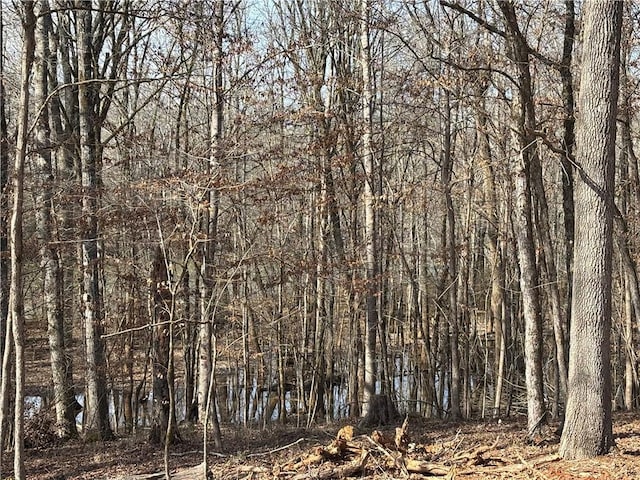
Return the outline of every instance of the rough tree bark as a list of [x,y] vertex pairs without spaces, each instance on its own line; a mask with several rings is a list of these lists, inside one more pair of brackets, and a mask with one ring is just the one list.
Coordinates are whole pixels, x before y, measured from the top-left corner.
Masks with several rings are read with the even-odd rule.
[[613,204],[617,102],[618,96],[621,28],[623,3],[613,0],[584,3],[583,54],[579,103],[580,116],[577,133],[577,176],[575,186],[575,212],[577,220],[575,236],[572,316],[571,322],[568,396],[565,420],[560,446],[560,455],[569,459],[589,457],[607,453],[613,444],[612,423],[610,356],[612,257],[614,202]]
[[[525,328],[525,373],[527,392],[528,436],[534,435],[544,420],[545,412],[543,389],[542,354],[542,316],[539,283],[539,274],[534,235],[534,216],[533,193],[536,183],[536,172],[539,168],[534,132],[535,126],[535,117],[533,97],[533,86],[529,63],[529,49],[519,28],[514,6],[511,2],[501,1],[498,3],[504,17],[507,29],[505,36],[510,55],[518,71],[518,104],[514,111],[514,135],[519,153],[514,171],[515,177],[515,187],[514,224],[516,235]],[[546,209],[546,199],[540,197],[540,186],[538,180],[538,202]]]
[[80,153],[82,188],[82,212],[83,216],[81,254],[83,277],[83,310],[86,358],[85,383],[84,434],[86,438],[110,439],[113,435],[110,425],[107,399],[105,346],[102,337],[103,330],[102,305],[99,283],[98,226],[97,218],[99,189],[97,155],[100,147],[96,143],[97,136],[95,129],[100,127],[96,112],[96,104],[95,85],[90,83],[93,78],[92,27],[91,1],[76,0],[77,16],[78,85]]
[[52,216],[54,179],[51,154],[51,133],[47,102],[49,90],[50,59],[49,38],[51,31],[51,17],[47,0],[43,0],[40,4],[40,12],[36,32],[34,95],[36,105],[40,112],[35,128],[36,152],[34,170],[37,186],[35,190],[36,209],[36,230],[40,246],[40,259],[44,277],[44,302],[46,311],[55,407],[57,435],[61,438],[77,435],[75,416],[75,397],[67,374],[70,360],[65,351],[64,315],[61,280],[62,276],[59,251],[53,240]]

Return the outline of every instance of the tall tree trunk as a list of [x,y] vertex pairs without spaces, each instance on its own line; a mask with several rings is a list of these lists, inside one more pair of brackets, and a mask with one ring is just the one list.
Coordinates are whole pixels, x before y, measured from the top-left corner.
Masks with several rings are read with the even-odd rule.
[[526,156],[526,146],[518,145],[523,149],[518,157],[515,172],[515,186],[514,225],[516,233],[518,261],[520,270],[520,281],[525,329],[525,372],[527,391],[528,436],[534,435],[539,428],[544,418],[545,411],[543,395],[542,360],[542,322],[538,275],[535,253],[535,248],[533,235],[531,193],[529,186],[528,160]]
[[[563,130],[561,163],[562,169],[562,188],[565,240],[565,267],[567,272],[566,315],[564,331],[568,333],[571,314],[573,257],[575,221],[573,190],[574,184],[575,105],[573,85],[574,81],[572,72],[573,48],[575,33],[575,0],[565,0],[565,26],[563,36],[563,47],[560,71],[562,86],[563,112],[564,116],[563,123]],[[564,362],[566,366],[568,359],[568,348],[564,348]]]
[[499,219],[494,168],[492,162],[491,146],[488,130],[488,117],[485,104],[485,96],[489,83],[485,80],[478,91],[479,104],[476,108],[476,126],[479,137],[479,160],[483,175],[484,212],[486,219],[487,254],[491,276],[491,282],[489,300],[490,321],[494,332],[494,369],[495,373],[493,414],[494,418],[500,416],[503,389],[506,348],[504,309],[504,297],[505,277],[504,264],[499,242]]
[[[4,349],[4,341],[8,314],[9,274],[8,218],[9,206],[9,196],[8,192],[9,178],[8,171],[9,167],[8,136],[8,128],[6,112],[4,73],[4,55],[0,55],[0,358],[2,358]],[[4,28],[3,5],[0,1],[0,47],[4,45]]]
[[618,181],[622,188],[619,203],[621,214],[615,217],[614,239],[617,245],[624,273],[624,291],[625,295],[624,324],[624,335],[626,347],[625,364],[625,408],[631,410],[636,406],[635,397],[638,386],[637,356],[635,349],[637,339],[634,323],[640,315],[640,288],[636,262],[632,254],[632,239],[635,233],[633,224],[625,221],[633,211],[640,198],[638,171],[638,160],[634,148],[632,136],[633,106],[631,100],[631,94],[634,87],[629,75],[628,64],[630,45],[631,29],[630,25],[622,34],[623,38],[621,47],[620,92],[618,123],[620,129],[621,149],[619,154],[620,170],[620,177]]
[[[26,374],[24,349],[25,345],[25,323],[23,289],[23,214],[25,161],[27,149],[30,76],[34,57],[36,16],[34,10],[35,3],[26,2],[22,5],[24,9],[23,26],[23,42],[21,60],[21,72],[20,99],[17,125],[18,129],[13,177],[13,202],[9,237],[11,264],[9,303],[9,313],[13,333],[15,352],[15,393],[14,416],[14,468],[13,479],[22,480],[26,478],[24,463],[24,403]],[[3,371],[3,376],[8,375],[8,371]]]
[[362,400],[363,404],[362,415],[366,416],[369,412],[370,403],[375,394],[376,382],[376,351],[378,324],[378,281],[377,223],[375,206],[377,182],[375,178],[375,168],[372,133],[373,127],[372,111],[373,93],[373,84],[371,76],[371,60],[369,24],[370,6],[370,0],[361,0],[360,39],[360,59],[362,74],[362,97],[361,101],[363,126],[362,131],[362,153],[365,181],[363,198],[364,208],[364,240],[365,252],[366,308],[364,354],[364,386]]
[[59,251],[53,240],[52,218],[53,186],[54,177],[52,168],[50,131],[47,98],[49,92],[48,81],[50,70],[49,36],[51,28],[51,18],[47,1],[43,0],[40,5],[41,10],[36,31],[37,40],[36,45],[35,83],[34,94],[36,104],[40,114],[37,120],[35,132],[37,151],[35,158],[35,172],[37,180],[36,195],[36,213],[37,233],[40,244],[40,254],[44,277],[44,300],[47,318],[51,365],[52,373],[57,434],[61,438],[77,435],[75,416],[75,398],[67,373],[70,361],[65,349],[64,315]]
[[[9,420],[9,392],[11,372],[10,357],[12,350],[12,343],[9,310],[9,278],[10,266],[9,239],[9,214],[10,210],[9,193],[9,136],[6,112],[4,61],[5,55],[0,55],[0,358],[2,362],[2,376],[0,388],[0,472],[2,461],[2,454],[8,442]],[[4,46],[4,16],[3,11],[4,3],[0,1],[0,47]]]
[[449,414],[452,420],[460,419],[461,413],[460,407],[461,399],[461,366],[459,346],[459,333],[458,288],[458,260],[455,230],[455,213],[452,194],[452,181],[453,165],[450,91],[444,90],[444,122],[443,143],[441,167],[441,184],[444,195],[444,225],[442,238],[443,256],[447,262],[445,267],[447,274],[443,287],[448,291],[449,305],[448,316],[450,364],[451,374],[449,397],[450,401],[450,409]]
[[[533,89],[529,61],[529,49],[519,28],[513,2],[498,1],[507,26],[507,37],[510,54],[518,72],[518,104],[514,113],[514,128],[516,148],[519,152],[515,167],[515,191],[514,224],[516,233],[520,279],[525,327],[525,371],[527,394],[528,435],[532,436],[538,431],[545,417],[545,410],[543,390],[542,349],[543,344],[541,300],[539,290],[539,276],[534,235],[533,191],[537,178],[539,165],[534,134],[535,126],[535,118],[533,98]],[[542,203],[546,204],[546,200],[538,198]],[[535,192],[540,193],[540,184]]]
[[581,221],[576,225],[575,239],[572,318],[571,322],[568,396],[565,420],[560,446],[560,453],[564,458],[573,459],[593,456],[607,453],[613,444],[611,409],[611,385],[610,356],[612,257],[614,202],[614,179],[616,124],[619,77],[620,45],[623,3],[613,0],[589,2],[584,5],[583,54],[579,102],[581,115],[578,129],[576,161],[579,175],[575,186],[576,216]]
[[[212,339],[215,310],[214,287],[214,262],[217,240],[219,201],[219,191],[215,188],[206,187],[205,202],[207,208],[202,217],[202,230],[206,240],[202,247],[201,282],[201,304],[202,314],[199,336],[200,344],[198,382],[198,395],[199,417],[201,423],[210,418],[213,429],[213,440],[216,450],[222,450],[221,432],[217,413],[211,416],[207,409],[215,406],[215,387],[210,383],[216,379],[213,367]],[[207,173],[213,177],[219,176],[224,153],[222,142],[224,129],[223,68],[224,54],[223,50],[224,30],[224,0],[217,0],[214,5],[213,86],[214,107],[210,121],[209,141],[210,151]],[[204,443],[206,452],[208,425],[204,424]]]
[[[58,281],[61,299],[77,291],[75,287],[79,280],[77,276],[77,261],[79,256],[75,247],[79,232],[74,219],[80,217],[78,202],[67,201],[80,180],[78,120],[78,97],[73,75],[76,69],[71,66],[72,61],[70,52],[72,45],[70,21],[74,4],[65,0],[54,0],[53,10],[56,11],[57,29],[49,33],[51,54],[49,64],[49,72],[61,72],[60,83],[69,86],[60,90],[57,75],[49,75],[48,82],[52,143],[58,147],[51,153],[56,155],[52,162],[52,169],[61,181],[56,184],[61,199],[56,205],[60,220],[52,225],[55,240],[59,242],[57,248],[59,260],[59,276]],[[76,309],[71,302],[63,302],[61,318],[62,324],[56,324],[55,329],[49,333],[50,341],[62,333],[62,339],[58,339],[59,344],[67,347],[73,344],[73,322],[76,317]],[[73,362],[71,356],[65,356],[65,371],[68,398],[65,402],[66,408],[65,418],[75,426],[79,406],[75,396],[74,387]]]
[[76,0],[77,16],[76,26],[77,30],[79,121],[83,227],[81,248],[83,276],[83,311],[86,357],[84,421],[86,438],[110,439],[113,435],[109,421],[107,395],[105,345],[102,338],[103,328],[102,304],[99,282],[98,229],[99,179],[97,154],[101,149],[96,143],[98,136],[95,130],[100,128],[96,112],[96,104],[95,85],[88,83],[94,78],[93,71],[91,1]]
[[[326,185],[323,178],[319,189],[316,205],[316,216],[314,234],[316,238],[316,245],[315,298],[315,311],[313,335],[313,376],[310,402],[313,407],[308,421],[324,417],[325,413],[325,384],[326,380],[325,343],[325,328],[327,320],[326,301],[326,293],[327,283],[326,279],[327,259],[327,235],[328,231],[327,218],[327,198]],[[320,168],[324,171],[324,164]]]
[[[133,330],[124,335],[123,344],[123,356],[122,360],[123,364],[124,381],[123,392],[123,412],[125,432],[132,435],[136,424],[133,393],[134,395],[134,355],[135,351],[134,340],[134,334]],[[127,287],[125,299],[125,314],[124,327],[127,329],[134,329],[136,325],[136,319],[137,293],[132,275],[132,279]]]

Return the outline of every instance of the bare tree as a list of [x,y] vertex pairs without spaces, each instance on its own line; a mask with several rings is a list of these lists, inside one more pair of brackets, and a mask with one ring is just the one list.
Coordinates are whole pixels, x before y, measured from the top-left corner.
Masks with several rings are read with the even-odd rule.
[[75,399],[68,372],[70,361],[65,348],[64,315],[61,280],[62,276],[59,251],[53,240],[53,200],[54,178],[51,154],[51,131],[49,122],[48,103],[51,52],[49,48],[49,38],[52,28],[48,2],[43,0],[40,4],[36,34],[36,50],[34,99],[40,114],[36,122],[35,135],[36,150],[35,161],[35,169],[37,185],[35,197],[37,210],[36,221],[44,279],[43,283],[45,306],[47,319],[57,427],[59,436],[63,438],[77,435],[75,419]]
[[365,184],[363,196],[364,212],[364,234],[366,293],[366,302],[364,378],[363,403],[362,416],[369,414],[372,399],[375,395],[376,373],[376,352],[378,325],[378,306],[379,296],[377,228],[376,199],[378,182],[376,178],[375,158],[373,148],[373,117],[372,113],[373,91],[372,66],[370,44],[370,15],[371,9],[370,0],[361,0],[360,17],[360,64],[362,75],[362,91],[361,96],[362,118],[362,156],[364,168]]
[[86,436],[97,436],[102,439],[109,439],[113,436],[109,420],[107,397],[105,344],[102,335],[104,330],[101,293],[99,283],[98,229],[99,171],[98,155],[101,147],[95,143],[99,140],[99,122],[96,113],[96,85],[91,82],[94,78],[94,62],[92,36],[93,26],[90,1],[76,0],[77,18],[78,80],[80,157],[82,177],[82,207],[83,221],[81,250],[82,254],[83,280],[83,308],[86,354],[84,424]]
[[615,142],[619,76],[621,31],[623,3],[609,0],[584,4],[584,40],[579,103],[581,116],[578,123],[576,164],[579,168],[575,186],[575,212],[580,221],[576,224],[575,241],[572,315],[570,335],[570,354],[567,410],[560,446],[560,454],[566,458],[582,458],[607,453],[613,444],[611,407],[610,336],[611,327],[612,253],[613,238]]
[[[35,4],[30,2],[24,2],[22,24],[24,33],[21,57],[21,76],[17,139],[12,186],[13,200],[9,238],[11,261],[9,304],[10,322],[13,334],[15,353],[15,391],[14,414],[14,470],[13,477],[18,480],[24,480],[26,476],[24,465],[24,405],[26,372],[25,367],[25,319],[23,289],[23,223],[25,160],[28,146],[28,122],[30,91],[30,77],[34,59],[36,17],[34,9]],[[4,397],[7,393],[4,382],[0,396]],[[8,371],[3,370],[3,381]]]
[[[0,358],[2,362],[2,383],[0,399],[0,458],[7,442],[9,398],[8,392],[10,372],[10,366],[4,361],[5,357],[9,362],[9,351],[11,347],[9,316],[9,280],[10,264],[9,241],[9,184],[9,135],[6,111],[6,102],[4,54],[0,54]],[[4,3],[0,2],[0,50],[4,51]]]
[[528,432],[531,437],[538,429],[545,417],[543,390],[542,353],[542,321],[541,298],[539,287],[539,274],[533,230],[534,226],[533,195],[533,172],[539,162],[537,148],[533,134],[535,126],[535,116],[533,98],[533,88],[529,62],[530,51],[518,26],[514,5],[507,1],[500,1],[499,5],[507,26],[506,36],[510,53],[518,73],[518,100],[513,112],[513,116],[516,148],[518,152],[515,163],[514,193],[515,197],[514,220],[516,234],[525,327],[525,370],[527,389]]
[[[0,55],[0,212],[0,256],[0,359],[2,355],[8,311],[9,278],[8,227],[9,196],[7,190],[9,182],[9,174],[8,129],[6,112],[4,64],[4,55]],[[0,49],[4,49],[4,24],[3,5],[0,1]]]
[[[201,227],[203,238],[201,245],[200,286],[201,320],[199,331],[198,395],[199,422],[212,421],[214,445],[219,450],[223,448],[215,398],[215,390],[210,383],[215,377],[212,373],[213,364],[212,347],[214,301],[216,294],[213,287],[215,283],[214,268],[218,230],[220,195],[217,188],[205,188],[202,200],[206,208],[202,208]],[[224,157],[223,135],[224,131],[224,57],[223,44],[225,33],[225,0],[215,0],[213,8],[213,86],[213,107],[210,119],[209,138],[210,151],[205,173],[212,177],[217,177]],[[209,427],[205,424],[205,435]],[[211,400],[208,395],[214,395]]]

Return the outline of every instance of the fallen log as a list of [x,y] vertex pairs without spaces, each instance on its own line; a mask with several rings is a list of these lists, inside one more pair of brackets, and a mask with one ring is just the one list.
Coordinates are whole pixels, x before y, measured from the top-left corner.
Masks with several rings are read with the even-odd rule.
[[333,478],[342,479],[362,474],[364,470],[369,457],[369,451],[363,450],[360,457],[347,464],[338,466],[330,465],[325,465],[315,469],[300,473],[292,477],[291,480],[305,480],[310,478],[322,480],[335,479]]
[[[171,472],[171,480],[209,480],[213,479],[213,473],[209,469],[205,478],[203,465],[200,464],[192,467],[180,468]],[[164,480],[166,477],[164,472],[152,472],[154,473],[149,473],[126,475],[115,477],[111,477],[110,480]]]
[[443,476],[447,475],[451,472],[452,468],[439,464],[430,463],[425,461],[418,460],[412,459],[404,459],[404,465],[406,469],[409,473],[417,473],[425,475],[432,475]]

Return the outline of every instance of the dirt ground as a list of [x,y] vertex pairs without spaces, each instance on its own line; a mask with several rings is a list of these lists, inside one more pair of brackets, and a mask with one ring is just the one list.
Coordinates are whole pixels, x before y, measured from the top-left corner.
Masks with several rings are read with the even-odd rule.
[[[456,479],[640,479],[640,414],[619,414],[615,416],[614,430],[616,445],[610,454],[592,460],[564,461],[556,457],[559,440],[552,425],[533,445],[525,441],[523,420],[453,423],[409,419],[403,431],[400,424],[375,431],[353,428],[344,423],[308,430],[277,426],[264,430],[224,430],[224,454],[213,453],[209,457],[211,478],[218,480],[245,479],[274,479],[297,480],[318,478],[413,479],[427,478]],[[141,435],[104,443],[84,443],[76,441],[49,448],[27,449],[27,478],[37,480],[140,480],[162,479],[163,450],[149,446]],[[183,480],[200,477],[202,458],[201,434],[193,429],[184,429],[182,442],[171,448],[170,462],[174,480]],[[11,454],[7,453],[4,460],[3,476],[10,470]]]

